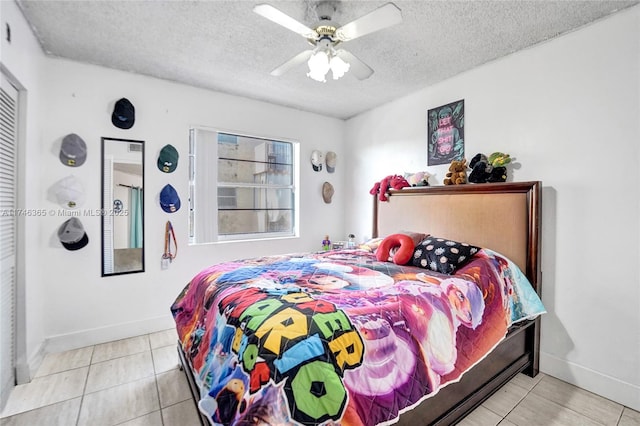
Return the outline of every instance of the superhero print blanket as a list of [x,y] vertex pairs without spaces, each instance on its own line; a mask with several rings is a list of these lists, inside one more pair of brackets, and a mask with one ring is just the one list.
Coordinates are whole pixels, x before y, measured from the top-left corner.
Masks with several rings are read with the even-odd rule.
[[400,414],[437,393],[440,388],[454,382],[481,360],[505,337],[511,324],[522,320],[531,319],[545,312],[540,299],[517,266],[497,253],[483,249],[451,276],[415,267],[377,261],[374,254],[361,250],[343,250],[312,254],[274,256],[223,263],[207,268],[192,279],[171,307],[182,348],[190,364],[200,391],[198,407],[213,424],[234,425],[373,425],[395,423]]

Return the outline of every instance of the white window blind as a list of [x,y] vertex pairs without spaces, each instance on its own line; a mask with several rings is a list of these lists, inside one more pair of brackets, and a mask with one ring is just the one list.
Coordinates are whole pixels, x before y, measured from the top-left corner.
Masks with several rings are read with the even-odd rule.
[[2,74],[2,79],[0,87],[0,279],[1,283],[0,324],[0,380],[2,400],[0,400],[0,409],[4,406],[11,390],[15,384],[15,369],[16,351],[15,336],[16,322],[15,318],[16,302],[16,241],[17,223],[16,210],[17,142],[17,91]]
[[[103,275],[110,274],[115,272],[114,257],[114,216],[111,214],[103,216]],[[113,198],[113,157],[105,157],[103,165],[103,178],[104,182],[103,193],[104,206],[113,206],[114,199]]]

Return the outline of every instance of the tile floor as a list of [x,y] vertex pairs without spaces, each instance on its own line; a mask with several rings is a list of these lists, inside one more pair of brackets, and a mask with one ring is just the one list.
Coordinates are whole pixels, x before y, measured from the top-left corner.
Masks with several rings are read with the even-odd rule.
[[[34,378],[29,384],[17,386],[13,391],[0,417],[0,426],[85,426],[115,425],[130,426],[196,426],[200,425],[184,373],[178,369],[177,338],[174,329],[161,332],[46,356]],[[534,379],[520,374],[461,422],[461,426],[541,426],[602,425],[623,426],[640,425],[640,413],[541,373]]]

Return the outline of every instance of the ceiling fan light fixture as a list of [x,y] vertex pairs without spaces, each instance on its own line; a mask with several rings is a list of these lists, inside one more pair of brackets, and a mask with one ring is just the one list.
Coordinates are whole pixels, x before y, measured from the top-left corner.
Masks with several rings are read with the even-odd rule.
[[341,78],[350,69],[350,64],[346,62],[336,54],[335,50],[331,48],[326,48],[324,49],[316,49],[308,60],[309,71],[306,76],[320,82],[326,82],[326,76],[330,69],[334,80]]
[[309,71],[306,75],[316,81],[322,82],[326,82],[325,77],[329,70],[330,66],[329,56],[326,51],[322,50],[316,50],[309,59],[307,63],[309,67]]
[[346,62],[341,58],[337,56],[333,56],[330,61],[330,66],[334,80],[341,78],[345,73],[349,71],[350,64]]
[[373,69],[348,51],[341,49],[336,52],[335,47],[340,44],[398,24],[403,21],[401,11],[394,3],[388,3],[348,23],[337,28],[332,20],[340,2],[339,0],[316,0],[320,2],[314,7],[321,24],[312,29],[268,4],[259,4],[254,7],[254,12],[304,37],[316,49],[303,51],[275,69],[271,71],[271,75],[278,76],[291,69],[307,61],[309,68],[307,76],[317,81],[326,82],[326,75],[331,68],[334,81],[340,78],[350,70],[357,79],[362,80],[369,78],[373,73]]

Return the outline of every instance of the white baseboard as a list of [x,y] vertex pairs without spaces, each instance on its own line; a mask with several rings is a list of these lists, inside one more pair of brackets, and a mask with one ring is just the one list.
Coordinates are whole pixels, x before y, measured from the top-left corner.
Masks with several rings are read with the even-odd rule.
[[37,371],[43,360],[45,354],[44,343],[41,343],[30,356],[19,357],[16,361],[16,381],[18,385],[25,384],[31,381],[31,380]]
[[585,367],[543,352],[540,352],[540,370],[544,373],[562,380],[638,411],[640,411],[640,386],[611,377]]
[[138,321],[118,324],[48,337],[44,343],[45,353],[61,352],[113,341],[166,330],[175,327],[175,323],[170,315],[169,315]]
[[44,343],[41,343],[30,357],[27,359],[18,359],[16,362],[16,378],[17,384],[24,384],[30,382],[36,373],[38,369],[44,358],[45,352],[44,347]]
[[[44,345],[40,344],[29,358],[23,355],[18,357],[15,364],[15,380],[17,385],[21,385],[29,383],[44,359]],[[2,413],[4,409],[12,391],[0,394],[0,413]],[[2,389],[15,389],[13,381],[10,383],[2,383]],[[4,422],[0,420],[0,424],[4,424]]]

